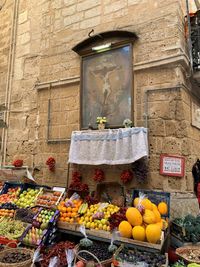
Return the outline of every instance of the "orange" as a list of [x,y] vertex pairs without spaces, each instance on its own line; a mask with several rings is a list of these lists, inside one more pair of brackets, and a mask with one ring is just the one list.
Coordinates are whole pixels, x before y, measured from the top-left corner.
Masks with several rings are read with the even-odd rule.
[[74,219],[72,217],[69,222],[72,223],[74,222]]
[[73,209],[70,207],[68,207],[67,210],[69,212]]
[[68,217],[71,217],[71,214],[73,213],[69,212],[68,213]]
[[71,217],[75,217],[76,215],[75,211],[74,213],[73,211],[71,214]]
[[70,220],[67,216],[65,219],[66,222],[69,222]]
[[67,217],[67,213],[63,213],[63,217],[66,218]]
[[66,218],[62,217],[61,216],[60,221],[64,221],[65,219]]

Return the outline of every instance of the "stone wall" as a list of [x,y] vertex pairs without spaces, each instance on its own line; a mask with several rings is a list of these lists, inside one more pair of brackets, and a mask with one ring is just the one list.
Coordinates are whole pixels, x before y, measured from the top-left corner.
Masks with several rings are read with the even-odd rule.
[[[36,175],[37,182],[52,185],[66,185],[67,169],[67,159],[69,148],[69,138],[72,130],[78,130],[80,121],[79,114],[80,105],[79,100],[80,86],[79,82],[80,70],[80,57],[70,49],[75,45],[87,37],[89,32],[93,29],[95,33],[118,29],[132,31],[136,33],[139,37],[133,48],[134,82],[134,121],[136,126],[148,126],[149,130],[150,158],[149,162],[150,174],[148,182],[145,186],[156,189],[190,191],[192,186],[191,168],[198,154],[199,131],[191,126],[190,110],[191,106],[191,97],[189,93],[190,85],[187,79],[189,64],[187,50],[187,45],[184,34],[185,1],[175,0],[79,0],[54,0],[30,1],[20,0],[19,5],[16,50],[14,64],[14,73],[11,90],[11,105],[9,113],[9,127],[7,131],[8,136],[5,159],[8,164],[15,158],[22,158],[26,164],[32,167],[36,166],[39,170]],[[186,177],[181,179],[159,176],[159,157],[160,153],[167,153],[180,154],[186,156]],[[107,181],[119,180],[119,173],[128,166],[106,167]],[[9,36],[7,25],[8,17],[12,12],[12,5],[0,11],[0,15],[4,17],[3,24],[4,31],[0,33]],[[45,163],[49,156],[54,156],[57,162],[55,174],[49,172]],[[93,173],[93,167],[78,166],[85,174],[85,180],[89,182],[92,189],[94,186],[90,179]],[[1,83],[4,82],[4,86],[0,90],[0,95],[4,93],[5,80],[1,74]],[[48,103],[50,103],[50,123],[48,128]],[[0,68],[6,65],[6,57],[0,64]],[[134,182],[131,186],[138,187],[138,183]],[[3,53],[0,49],[0,58]],[[47,131],[49,140],[47,143]]]

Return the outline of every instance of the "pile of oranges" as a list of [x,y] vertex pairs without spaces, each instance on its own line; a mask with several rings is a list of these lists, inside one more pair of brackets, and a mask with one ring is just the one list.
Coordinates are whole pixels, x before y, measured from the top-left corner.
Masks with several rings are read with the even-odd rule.
[[0,209],[0,217],[4,217],[4,216],[12,218],[13,217],[14,217],[15,210],[4,209]]
[[69,199],[65,199],[65,201],[61,201],[59,205],[58,204],[58,209],[60,212],[60,214],[59,221],[64,222],[72,223],[77,222],[78,222],[78,212],[80,205],[81,207],[82,201],[83,200],[73,200],[69,202],[71,203],[67,208],[66,204]]

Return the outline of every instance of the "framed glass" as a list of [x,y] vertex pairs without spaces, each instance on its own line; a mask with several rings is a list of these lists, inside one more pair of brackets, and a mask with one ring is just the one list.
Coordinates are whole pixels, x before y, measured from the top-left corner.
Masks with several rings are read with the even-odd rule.
[[81,129],[86,129],[90,126],[97,129],[96,118],[99,117],[107,117],[107,126],[110,128],[115,128],[122,127],[124,119],[128,118],[132,120],[132,103],[133,81],[132,56],[132,44],[127,44],[111,50],[98,53],[82,57],[81,90]]

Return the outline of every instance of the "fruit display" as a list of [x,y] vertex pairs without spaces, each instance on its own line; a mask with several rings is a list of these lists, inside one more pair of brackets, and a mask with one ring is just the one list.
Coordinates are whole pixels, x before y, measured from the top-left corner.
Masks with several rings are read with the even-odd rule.
[[110,226],[109,219],[111,215],[119,211],[120,208],[119,207],[112,204],[106,203],[97,203],[99,204],[92,205],[90,206],[81,218],[80,217],[79,224],[85,225],[84,226],[87,228],[95,229],[97,230],[101,230],[110,231]]
[[143,266],[160,267],[165,265],[166,263],[166,256],[156,252],[151,252],[141,251],[138,249],[129,250],[126,248],[125,247],[122,251],[121,250],[117,256],[116,254],[114,261],[113,260],[114,266],[123,266],[129,263],[131,267],[132,266]]
[[47,206],[53,206],[57,205],[58,202],[62,194],[61,192],[57,192],[56,190],[55,192],[48,190],[50,191],[45,190],[43,193],[38,196],[36,203],[36,205]]
[[20,221],[16,220],[12,220],[4,217],[0,219],[0,236],[3,236],[7,238],[12,240],[14,239],[18,239],[23,233],[25,229],[25,228],[24,224]]
[[120,208],[117,212],[112,214],[109,219],[110,227],[111,231],[115,229],[116,227],[117,229],[119,225],[122,221],[126,220],[126,212],[127,208]]
[[0,217],[5,217],[3,216],[13,218],[15,213],[15,210],[5,209],[0,209]]
[[15,202],[17,199],[20,193],[21,189],[20,187],[15,187],[17,188],[9,188],[7,193],[0,195],[0,203]]
[[14,252],[9,252],[5,254],[5,255],[0,258],[0,262],[8,264],[21,263],[22,263],[31,259],[31,255],[30,254],[18,251]]
[[22,209],[17,209],[15,217],[17,219],[27,223],[32,223],[34,217],[38,211],[38,209],[32,210],[34,209],[26,209],[20,208]]
[[40,245],[41,242],[43,238],[47,232],[47,230],[44,230],[36,228],[32,226],[30,227],[28,227],[27,232],[24,238],[23,238],[22,242],[27,245],[33,246],[38,245],[36,246]]
[[[97,257],[100,261],[103,261],[111,259],[113,255],[113,253],[108,251],[109,244],[108,244],[104,242],[99,241],[97,242],[93,242],[93,245],[89,247],[87,247],[87,251],[91,253]],[[85,261],[90,261],[94,259],[92,256],[85,252],[80,252],[79,255]],[[79,250],[85,250],[85,247],[79,246]]]
[[160,242],[161,236],[161,232],[167,228],[168,224],[165,220],[161,218],[161,215],[165,215],[168,211],[167,203],[161,202],[157,206],[148,199],[143,196],[139,198],[135,198],[133,202],[134,207],[127,208],[126,213],[126,220],[121,221],[118,228],[121,236],[127,238],[131,238],[131,237],[135,240],[142,241],[146,241],[150,243],[154,243],[155,244]]
[[0,205],[0,209],[16,210],[17,208],[17,206],[13,203],[7,202],[9,203],[4,203]]
[[77,221],[79,214],[78,212],[81,206],[82,202],[82,200],[80,199],[72,199],[66,198],[65,201],[61,201],[59,205],[58,206],[58,210],[60,211],[60,215],[59,220],[63,222],[73,223]]
[[28,189],[24,191],[20,194],[18,199],[15,202],[16,205],[21,208],[32,207],[34,206],[36,199],[41,190],[42,189],[34,189],[28,188]]
[[39,228],[43,230],[48,228],[49,222],[53,222],[57,219],[59,215],[59,211],[55,211],[48,209],[41,209],[37,215],[35,219],[34,217],[33,226],[36,226],[34,227]]
[[59,266],[62,267],[67,266],[66,251],[66,250],[70,249],[74,249],[75,245],[74,243],[67,241],[63,242],[60,242],[50,247],[49,249],[45,250],[41,250],[42,258],[41,263],[41,267],[49,267],[49,265],[50,259],[56,256],[59,258],[60,262]]

